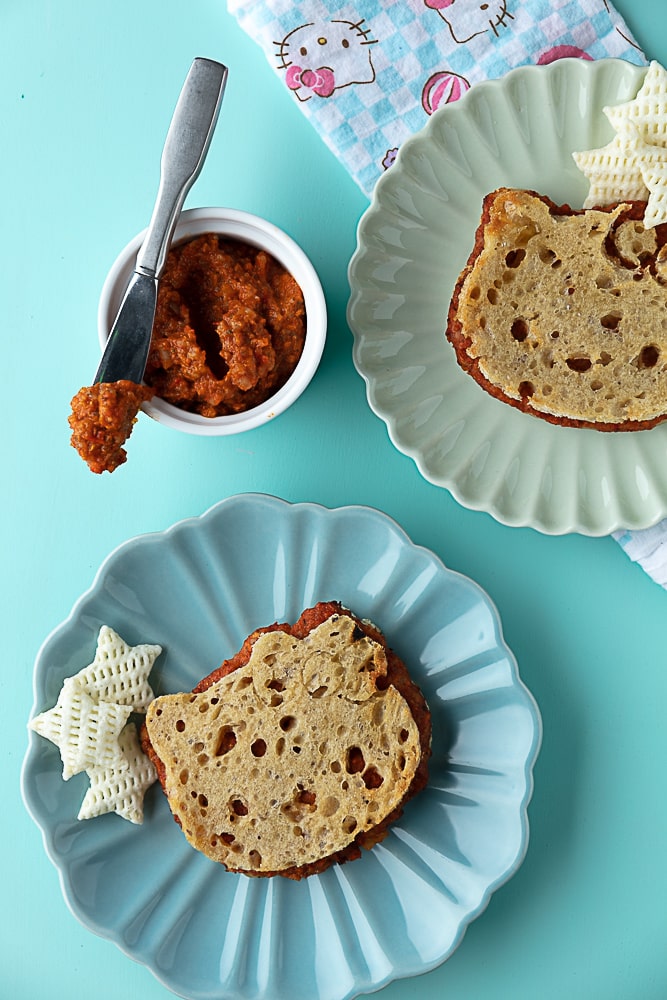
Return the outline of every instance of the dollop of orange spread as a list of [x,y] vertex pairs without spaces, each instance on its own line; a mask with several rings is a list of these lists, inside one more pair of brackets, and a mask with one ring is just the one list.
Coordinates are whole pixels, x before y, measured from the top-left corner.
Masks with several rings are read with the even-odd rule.
[[245,411],[265,401],[287,381],[297,364],[303,350],[306,326],[303,293],[293,276],[268,253],[249,244],[209,233],[170,249],[160,282],[155,320],[145,379],[159,397],[181,408],[210,418]]
[[111,383],[99,383],[80,389],[71,402],[72,411],[68,421],[72,431],[71,443],[93,472],[99,474],[105,471],[112,472],[127,459],[126,451],[122,446],[130,435],[142,402],[151,398],[155,394],[152,388],[126,380]]

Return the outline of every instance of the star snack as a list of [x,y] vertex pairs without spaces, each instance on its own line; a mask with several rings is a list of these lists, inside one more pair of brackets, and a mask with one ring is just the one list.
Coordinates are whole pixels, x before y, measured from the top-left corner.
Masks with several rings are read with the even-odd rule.
[[76,675],[81,681],[85,689],[100,701],[113,702],[122,705],[130,705],[133,711],[145,712],[148,705],[154,698],[154,693],[148,683],[147,679],[155,661],[161,652],[161,646],[143,644],[131,647],[116,633],[107,626],[102,626],[98,636],[96,654],[93,662]]
[[633,100],[602,109],[617,134],[605,147],[572,154],[578,168],[589,178],[590,186],[583,208],[590,208],[614,203],[623,199],[648,201],[643,222],[646,229],[667,222],[667,70],[654,60],[648,69],[642,86]]
[[132,712],[144,713],[154,696],[147,677],[162,649],[158,644],[130,646],[112,629],[105,625],[100,628],[94,661],[74,675],[65,679],[55,706],[31,720],[29,728],[58,746],[63,766],[63,780],[85,770],[91,782],[77,818],[84,819],[113,811],[134,823],[143,822],[143,799],[145,791],[157,778],[154,767],[140,749],[135,725],[127,720]]
[[32,729],[58,746],[63,766],[63,779],[68,780],[74,775],[98,763],[110,764],[117,755],[118,737],[131,711],[130,707],[105,703],[97,704],[75,678],[66,678],[55,706],[48,711],[36,717],[30,724]]
[[78,819],[88,819],[110,812],[115,812],[120,816],[136,824],[143,823],[143,800],[145,792],[156,780],[157,774],[153,764],[142,752],[135,724],[129,722],[122,731],[118,739],[119,754],[110,766],[103,764],[90,767],[87,772],[91,783],[78,814]]

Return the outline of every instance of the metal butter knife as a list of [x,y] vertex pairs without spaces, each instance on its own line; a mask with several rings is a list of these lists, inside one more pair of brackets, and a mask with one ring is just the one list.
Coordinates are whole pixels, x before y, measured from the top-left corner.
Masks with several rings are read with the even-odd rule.
[[144,241],[137,255],[135,267],[114,323],[95,377],[94,382],[113,382],[125,379],[138,383],[142,381],[148,355],[156,307],[158,284],[177,221],[187,194],[202,168],[216,124],[227,77],[227,68],[218,62],[197,57],[193,62],[182,89],[166,138],[161,160],[159,188],[156,201]]

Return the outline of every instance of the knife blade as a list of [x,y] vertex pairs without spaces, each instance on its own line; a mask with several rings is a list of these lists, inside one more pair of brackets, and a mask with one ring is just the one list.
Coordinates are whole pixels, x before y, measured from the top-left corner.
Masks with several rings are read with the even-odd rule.
[[205,58],[196,58],[193,62],[180,94],[164,145],[161,159],[159,188],[150,222],[136,259],[135,266],[113,325],[93,382],[113,382],[125,379],[138,383],[142,381],[148,356],[157,300],[159,281],[176,225],[186,196],[201,170],[214,132],[229,70],[222,64]]

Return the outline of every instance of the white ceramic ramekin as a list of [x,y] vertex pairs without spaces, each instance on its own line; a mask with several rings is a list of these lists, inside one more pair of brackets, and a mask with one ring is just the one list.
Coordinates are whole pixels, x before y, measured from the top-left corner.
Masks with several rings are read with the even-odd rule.
[[[143,404],[142,409],[156,421],[187,433],[212,436],[234,434],[254,428],[271,420],[288,408],[308,386],[319,365],[326,338],[327,316],[323,291],[315,269],[301,248],[286,234],[270,222],[246,212],[224,208],[208,207],[185,210],[180,216],[172,242],[177,243],[209,232],[213,232],[263,248],[289,271],[300,286],[304,296],[306,313],[306,340],[300,360],[287,382],[264,403],[237,414],[209,418],[185,411],[157,397]],[[136,256],[145,236],[145,230],[132,239],[118,256],[110,270],[103,287],[98,310],[98,333],[100,345],[104,347],[128,282],[135,265]]]

